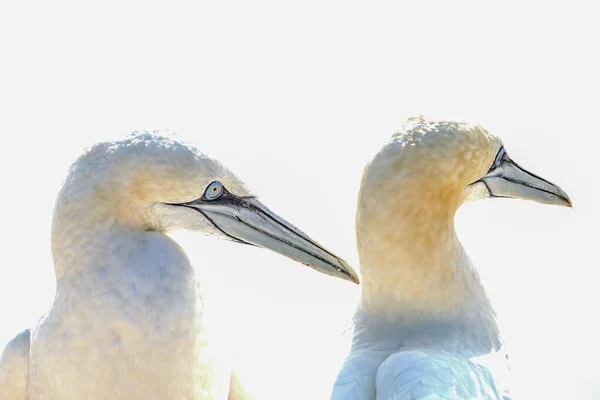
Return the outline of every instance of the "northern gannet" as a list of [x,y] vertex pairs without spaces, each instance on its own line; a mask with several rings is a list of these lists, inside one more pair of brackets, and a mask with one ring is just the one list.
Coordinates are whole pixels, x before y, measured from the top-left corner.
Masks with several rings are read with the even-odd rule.
[[0,396],[1,400],[46,399],[226,399],[229,389],[229,370],[223,367],[206,339],[199,280],[185,253],[165,232],[177,229],[197,231],[234,241],[267,248],[328,274],[358,283],[357,275],[348,264],[262,205],[235,175],[217,161],[172,137],[161,136],[159,132],[139,132],[119,141],[96,144],[74,162],[58,195],[54,211],[51,234],[51,246],[56,278],[56,294],[51,308],[31,331],[24,331],[8,344],[0,361]]
[[494,197],[517,198],[570,207],[569,197],[557,186],[525,170],[509,157],[500,140],[480,126],[461,122],[435,121],[421,117],[408,120],[402,131],[394,135],[365,167],[357,204],[356,227],[361,276],[361,296],[354,319],[352,346],[336,381],[331,400],[509,399],[508,358],[502,345],[495,314],[477,273],[455,233],[454,216],[459,206],[466,201]]

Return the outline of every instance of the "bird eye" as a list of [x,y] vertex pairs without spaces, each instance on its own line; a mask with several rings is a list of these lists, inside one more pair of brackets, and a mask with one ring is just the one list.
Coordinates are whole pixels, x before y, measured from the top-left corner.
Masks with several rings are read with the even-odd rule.
[[204,195],[205,199],[208,200],[214,200],[219,198],[224,192],[224,187],[222,183],[218,181],[213,181],[215,182],[210,183],[206,189]]
[[491,171],[498,167],[503,160],[506,153],[504,147],[501,147],[497,154],[493,163],[491,167],[490,166],[490,171]]

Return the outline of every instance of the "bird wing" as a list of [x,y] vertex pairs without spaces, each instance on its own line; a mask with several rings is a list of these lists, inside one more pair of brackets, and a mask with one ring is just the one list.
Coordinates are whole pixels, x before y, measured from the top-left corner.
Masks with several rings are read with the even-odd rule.
[[28,400],[29,364],[30,336],[30,330],[28,329],[21,332],[7,344],[0,359],[0,399],[5,400]]
[[387,358],[378,369],[376,382],[377,400],[445,400],[481,399],[490,400],[502,399],[506,400],[510,399],[509,395],[504,395],[488,368],[464,358],[444,353],[425,350],[410,350],[396,353]]
[[375,384],[377,371],[385,357],[380,354],[367,352],[353,352],[347,358],[336,380],[330,400],[375,400]]

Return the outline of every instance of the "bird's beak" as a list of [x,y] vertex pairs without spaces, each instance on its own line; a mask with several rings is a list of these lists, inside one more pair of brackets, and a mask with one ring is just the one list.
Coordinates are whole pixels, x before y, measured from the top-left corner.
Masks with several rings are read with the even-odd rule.
[[489,193],[490,197],[500,197],[515,198],[535,201],[540,203],[547,204],[572,207],[571,201],[568,195],[558,186],[524,169],[511,159],[505,153],[496,167],[490,170],[486,176],[478,181],[485,184]]
[[200,199],[182,205],[200,212],[222,233],[231,240],[243,243],[250,244],[269,249],[326,274],[348,280],[358,284],[359,280],[357,275],[351,266],[342,259],[329,251],[295,227],[271,211],[253,197],[239,197],[228,193],[218,200],[207,202]]

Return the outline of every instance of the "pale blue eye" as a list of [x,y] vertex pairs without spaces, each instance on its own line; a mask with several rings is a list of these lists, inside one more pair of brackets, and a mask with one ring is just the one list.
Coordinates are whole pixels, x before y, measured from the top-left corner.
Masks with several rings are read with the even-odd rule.
[[204,196],[206,200],[214,200],[219,198],[224,192],[224,187],[222,183],[218,181],[213,181],[215,182],[210,183],[206,189],[205,192]]

